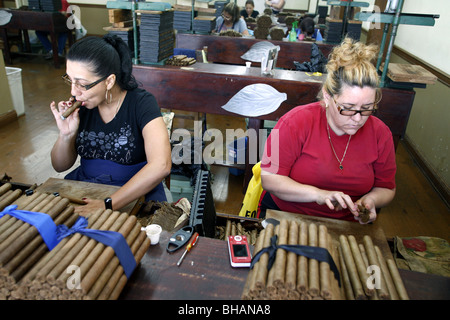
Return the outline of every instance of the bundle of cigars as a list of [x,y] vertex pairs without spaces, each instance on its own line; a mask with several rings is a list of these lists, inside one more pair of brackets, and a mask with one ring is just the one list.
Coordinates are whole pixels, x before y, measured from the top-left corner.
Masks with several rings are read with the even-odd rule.
[[216,226],[216,230],[217,238],[221,240],[227,240],[228,236],[233,235],[231,236],[239,235],[243,236],[244,234],[247,238],[247,240],[250,245],[255,245],[258,237],[258,230],[256,224],[252,226],[252,228],[245,227],[240,221],[235,221],[231,219],[227,219],[225,226]]
[[[123,268],[115,254],[114,249],[80,233],[75,233],[60,240],[56,246],[50,251],[37,229],[33,226],[6,213],[0,220],[0,299],[43,300],[51,299],[58,300],[83,299],[92,299],[105,300],[118,298],[127,281]],[[69,228],[73,226],[79,217],[68,199],[52,194],[36,192],[24,194],[20,189],[12,190],[10,183],[5,183],[0,188],[0,213],[9,205],[17,205],[17,210],[45,213],[49,215],[57,226],[63,224]],[[88,229],[115,231],[121,233],[135,258],[137,265],[149,247],[150,242],[135,216],[109,210],[99,210],[87,216]]]
[[[332,239],[325,225],[284,219],[276,226],[269,224],[260,232],[254,250],[254,255],[264,248],[271,246],[271,240],[276,234],[277,238],[277,245],[287,245],[317,247],[323,248],[328,251],[339,271],[339,282],[330,266],[330,262],[321,261],[278,248],[275,254],[275,259],[270,269],[268,268],[269,260],[269,253],[264,252],[250,270],[241,297],[244,300],[266,299],[271,300],[283,299],[294,300],[316,300],[373,299],[409,299],[394,261],[390,259],[384,259],[379,248],[374,246],[370,236],[364,236],[362,244],[358,244],[354,236],[339,235],[338,243]],[[372,265],[379,266],[381,271],[381,279],[373,289],[367,284],[371,281],[367,267]]]
[[194,64],[197,61],[193,58],[188,57],[185,55],[175,55],[172,57],[167,59],[165,62],[166,65],[181,66],[186,66]]

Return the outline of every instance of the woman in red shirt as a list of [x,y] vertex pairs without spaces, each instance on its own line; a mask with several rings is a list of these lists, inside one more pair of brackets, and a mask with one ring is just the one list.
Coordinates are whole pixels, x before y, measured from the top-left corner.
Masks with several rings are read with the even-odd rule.
[[395,175],[396,169],[394,145],[390,129],[380,120],[373,115],[381,98],[378,73],[371,62],[377,55],[377,46],[369,46],[346,38],[340,46],[334,48],[327,66],[327,78],[319,95],[320,101],[295,108],[282,117],[278,122],[266,143],[264,155],[261,163],[263,192],[258,210],[258,217],[263,218],[267,208],[310,215],[348,220],[360,220],[358,205],[361,205],[370,211],[369,223],[376,219],[376,209],[385,206],[391,202],[395,194]]

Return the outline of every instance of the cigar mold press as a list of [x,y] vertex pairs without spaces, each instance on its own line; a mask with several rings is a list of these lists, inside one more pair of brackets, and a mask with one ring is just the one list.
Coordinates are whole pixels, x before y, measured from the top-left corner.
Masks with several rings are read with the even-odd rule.
[[174,252],[185,245],[189,240],[194,232],[194,228],[191,226],[185,226],[173,234],[170,238],[166,249],[169,253],[173,253]]
[[192,204],[189,219],[189,225],[193,226],[196,232],[198,232],[200,236],[204,236],[212,238],[215,238],[216,222],[216,214],[213,196],[211,191],[210,172],[206,170],[199,170],[197,174],[192,200]]
[[61,119],[64,120],[78,108],[80,107],[82,103],[81,102],[76,100],[74,96],[73,96],[69,98],[69,103],[73,103],[72,104],[61,116]]

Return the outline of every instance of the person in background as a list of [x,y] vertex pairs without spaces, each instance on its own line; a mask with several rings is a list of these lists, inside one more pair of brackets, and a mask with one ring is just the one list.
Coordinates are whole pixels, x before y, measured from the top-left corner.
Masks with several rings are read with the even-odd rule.
[[[47,61],[48,60],[52,59],[53,55],[52,45],[49,39],[49,32],[36,30],[35,33],[38,39],[39,39],[47,53],[44,57]],[[58,47],[58,54],[61,58],[62,57],[64,52],[65,46],[68,36],[67,32],[65,32],[57,34],[58,39],[57,43]],[[67,12],[67,8],[69,7],[67,0],[62,0],[61,3],[61,12],[65,14]]]
[[257,17],[259,14],[259,12],[255,10],[254,9],[255,5],[253,0],[247,0],[245,4],[245,9],[240,11],[241,16],[245,19],[249,17],[253,18],[257,18]]
[[240,16],[240,12],[239,7],[234,2],[230,2],[223,8],[222,15],[217,18],[216,23],[216,28],[213,32],[219,33],[223,31],[229,30],[233,30],[240,33],[244,36],[250,36],[245,20]]
[[300,27],[298,36],[298,40],[301,41],[307,39],[305,40],[310,40],[314,39],[318,41],[322,41],[323,40],[319,30],[315,28],[315,23],[312,17],[305,17],[301,19],[300,23]]
[[66,59],[66,73],[62,78],[71,88],[71,95],[83,104],[64,120],[60,117],[71,104],[71,101],[61,101],[57,104],[53,101],[50,106],[59,130],[59,134],[51,152],[51,161],[55,171],[62,172],[71,168],[80,155],[80,166],[66,175],[65,179],[120,186],[118,190],[105,199],[84,198],[85,205],[77,206],[75,210],[82,216],[98,209],[107,209],[118,210],[144,195],[147,201],[167,201],[162,181],[171,171],[171,149],[167,130],[154,95],[139,87],[132,74],[132,63],[130,51],[127,44],[118,36],[108,34],[103,37],[86,37],[76,42],[69,50]]
[[[49,39],[49,32],[41,31],[36,30],[35,33],[37,37],[44,47],[47,53],[44,58],[48,60],[52,59],[53,53],[52,45]],[[61,58],[64,52],[65,46],[68,36],[67,32],[57,34],[58,39],[57,43],[58,49],[58,54]],[[87,34],[87,30],[80,24],[81,28],[75,30],[75,37],[77,41]],[[66,0],[61,0],[61,13],[66,14],[70,6]],[[74,14],[74,18],[78,19]]]
[[281,12],[285,5],[285,0],[265,0],[266,5],[272,9],[273,14],[277,14]]
[[[377,218],[376,209],[387,205],[394,199],[396,165],[393,138],[390,129],[378,118],[373,115],[381,98],[378,73],[372,62],[377,56],[378,47],[357,42],[346,37],[341,44],[333,49],[327,65],[327,76],[319,95],[320,101],[294,108],[282,117],[272,131],[266,143],[261,165],[261,176],[263,191],[260,200],[257,217],[264,218],[266,209],[273,209],[315,216],[348,220],[361,220],[359,205],[370,211],[369,223]],[[276,134],[278,139],[271,139]]]

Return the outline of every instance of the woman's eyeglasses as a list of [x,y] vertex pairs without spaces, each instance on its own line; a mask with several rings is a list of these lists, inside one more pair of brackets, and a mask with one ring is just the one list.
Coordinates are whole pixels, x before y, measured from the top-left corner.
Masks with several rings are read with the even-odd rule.
[[75,86],[77,89],[82,91],[86,91],[90,89],[99,83],[105,80],[108,76],[103,77],[100,79],[92,83],[87,85],[83,85],[77,82],[73,82],[66,73],[65,75],[62,76],[62,78],[66,84],[70,86],[75,85]]
[[223,13],[222,15],[223,19],[229,21],[233,18],[230,16],[225,16]]
[[378,97],[374,103],[372,104],[365,105],[361,110],[354,110],[337,103],[334,97],[333,96],[333,100],[340,114],[346,116],[353,116],[359,113],[362,116],[369,116],[373,114],[377,111],[377,107],[379,103],[381,100],[381,94],[377,94]]

